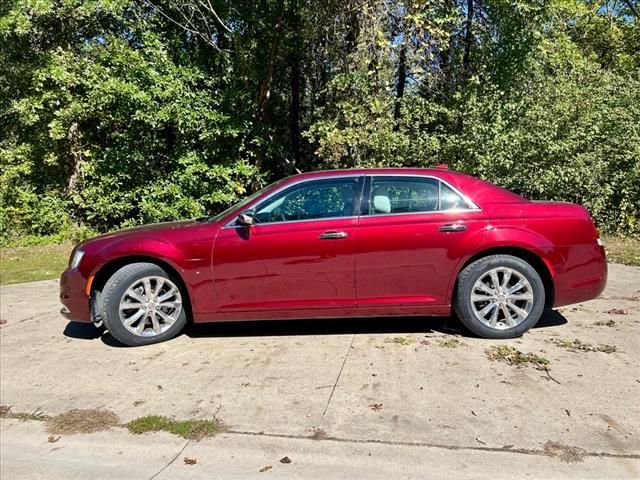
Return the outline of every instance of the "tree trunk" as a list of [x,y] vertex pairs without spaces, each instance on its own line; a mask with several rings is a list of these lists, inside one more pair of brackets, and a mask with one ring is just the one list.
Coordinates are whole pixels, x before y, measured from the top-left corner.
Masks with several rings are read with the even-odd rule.
[[290,127],[292,154],[294,163],[296,167],[300,164],[300,137],[301,139],[300,126],[301,96],[301,61],[299,51],[300,47],[299,24],[299,15],[297,2],[293,2],[292,11],[293,50],[291,54],[291,71],[290,82],[291,94],[290,117]]
[[69,147],[70,169],[71,173],[67,183],[67,193],[72,194],[76,189],[77,183],[83,159],[80,149],[79,140],[80,135],[78,131],[78,124],[74,121],[69,128],[67,135],[67,139],[69,143]]
[[401,114],[401,104],[404,93],[406,82],[406,45],[404,42],[400,48],[396,90],[396,97],[394,109],[394,131],[398,131]]
[[633,0],[624,0],[624,2],[632,13],[636,18],[636,19],[640,19],[639,13],[638,12],[638,8],[634,5]]
[[469,76],[471,47],[473,42],[473,26],[474,4],[474,0],[467,0],[467,7],[465,27],[465,38],[463,60],[463,75],[466,80]]
[[284,0],[278,0],[277,6],[276,21],[274,26],[269,55],[265,71],[265,75],[260,84],[258,96],[256,104],[256,117],[261,122],[265,119],[268,105],[271,95],[271,90],[277,58],[278,48],[282,33],[281,28],[284,10]]

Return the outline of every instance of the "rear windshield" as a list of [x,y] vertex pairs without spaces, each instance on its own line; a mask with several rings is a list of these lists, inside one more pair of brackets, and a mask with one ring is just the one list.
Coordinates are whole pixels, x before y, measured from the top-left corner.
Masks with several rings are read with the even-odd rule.
[[528,200],[520,195],[497,185],[478,179],[474,178],[473,181],[465,182],[464,188],[463,192],[477,204],[488,203],[517,203],[528,202]]

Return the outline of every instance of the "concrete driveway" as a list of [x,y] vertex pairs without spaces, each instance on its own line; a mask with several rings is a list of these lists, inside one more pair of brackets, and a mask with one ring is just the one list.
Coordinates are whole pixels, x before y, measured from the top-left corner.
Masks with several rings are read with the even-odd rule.
[[[122,428],[89,435],[64,436],[54,444],[49,443],[41,422],[1,419],[1,478],[229,478],[233,477],[356,478],[640,478],[640,268],[611,264],[608,288],[599,299],[546,313],[538,326],[518,341],[488,341],[467,336],[454,319],[418,318],[359,319],[215,324],[189,327],[182,336],[165,344],[125,349],[107,334],[100,337],[92,326],[66,322],[59,314],[57,282],[49,281],[1,287],[0,368],[1,379],[0,402],[18,413],[39,410],[50,416],[74,409],[100,408],[114,411],[123,422],[146,415],[164,415],[178,419],[209,418],[214,414],[228,425],[230,431],[199,442],[189,442],[166,433],[133,436]],[[549,359],[548,371],[489,360],[486,351],[495,345],[506,345]],[[196,458],[196,465],[185,465],[183,457]],[[291,464],[278,463],[283,456],[290,456]]]

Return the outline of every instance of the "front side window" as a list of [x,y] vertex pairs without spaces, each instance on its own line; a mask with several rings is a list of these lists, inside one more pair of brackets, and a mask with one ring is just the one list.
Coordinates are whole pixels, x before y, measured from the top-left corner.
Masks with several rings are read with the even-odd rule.
[[458,194],[445,184],[434,178],[406,177],[372,177],[369,202],[369,215],[384,214],[413,213],[468,208],[467,204]]
[[258,223],[264,223],[344,217],[353,215],[354,204],[356,196],[357,178],[342,178],[324,180],[310,181],[293,187],[275,195],[256,207],[254,216]]

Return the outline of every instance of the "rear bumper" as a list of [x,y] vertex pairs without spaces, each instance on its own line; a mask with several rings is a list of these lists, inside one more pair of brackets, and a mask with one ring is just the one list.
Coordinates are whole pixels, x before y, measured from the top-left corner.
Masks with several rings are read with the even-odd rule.
[[606,286],[608,271],[605,252],[602,246],[595,244],[593,245],[582,245],[571,248],[567,254],[568,264],[566,268],[554,278],[555,293],[553,306],[558,307],[590,300],[597,298],[604,290]]
[[85,290],[87,279],[77,270],[66,269],[62,274],[60,278],[60,300],[63,305],[63,309],[59,312],[68,320],[87,323],[91,322],[89,307],[89,298],[86,297]]

